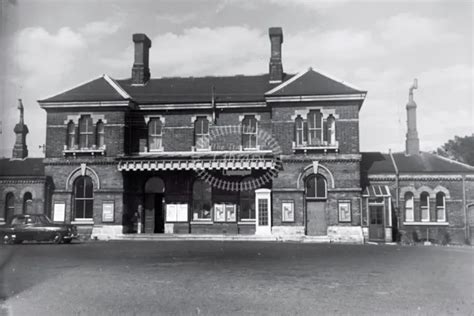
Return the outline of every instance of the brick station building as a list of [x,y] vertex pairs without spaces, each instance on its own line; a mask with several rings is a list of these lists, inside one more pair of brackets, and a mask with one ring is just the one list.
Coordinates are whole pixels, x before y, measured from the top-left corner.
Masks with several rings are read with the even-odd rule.
[[[83,232],[98,238],[113,238],[125,233],[136,233],[139,228],[150,234],[233,234],[301,238],[337,242],[391,241],[402,237],[408,241],[425,238],[426,228],[455,242],[463,242],[468,235],[468,205],[474,201],[474,168],[418,151],[397,154],[361,153],[359,149],[359,113],[366,95],[365,91],[309,68],[297,74],[284,73],[282,63],[282,28],[270,28],[271,57],[267,74],[248,76],[151,78],[149,66],[150,39],[144,34],[134,34],[135,55],[130,79],[117,80],[105,75],[52,97],[38,101],[47,114],[47,127],[44,174],[53,181],[50,201],[44,211],[55,220],[76,223]],[[415,122],[414,106],[408,112],[409,130]],[[409,132],[410,148],[417,135]],[[443,201],[444,211],[439,210],[438,201]]]

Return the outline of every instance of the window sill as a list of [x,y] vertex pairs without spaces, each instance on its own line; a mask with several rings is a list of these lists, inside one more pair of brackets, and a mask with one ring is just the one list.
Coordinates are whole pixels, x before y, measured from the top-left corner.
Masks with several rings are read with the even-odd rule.
[[211,225],[214,223],[210,220],[194,220],[189,223],[192,225]]
[[240,219],[242,220],[238,222],[238,225],[254,225],[256,224],[256,220],[252,219]]
[[449,224],[449,222],[428,222],[422,221],[424,222],[403,222],[403,225],[408,226],[448,226]]
[[198,148],[194,146],[192,148],[193,153],[194,152],[207,152],[212,151],[212,150],[211,146],[210,146],[206,148]]
[[89,154],[93,156],[98,154],[104,156],[105,154],[105,147],[101,148],[98,148],[94,149],[90,148],[72,149],[64,149],[62,152],[64,156],[69,155],[73,155],[73,156],[85,154]]
[[322,151],[326,152],[329,151],[333,151],[338,152],[339,148],[339,142],[338,144],[337,140],[335,144],[331,144],[311,145],[298,145],[297,146],[295,142],[292,143],[292,148],[294,152],[299,151],[305,151],[303,152],[312,151]]
[[73,221],[71,221],[71,224],[76,225],[89,225],[94,224],[94,223],[93,219],[76,219]]

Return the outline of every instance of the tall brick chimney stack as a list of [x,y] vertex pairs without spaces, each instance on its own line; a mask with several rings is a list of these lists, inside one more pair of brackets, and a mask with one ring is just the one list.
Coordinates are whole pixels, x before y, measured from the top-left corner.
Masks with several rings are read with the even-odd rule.
[[150,79],[149,58],[149,50],[151,46],[151,42],[149,38],[144,34],[133,34],[134,50],[134,63],[132,69],[132,84],[137,85],[142,85],[146,83]]
[[406,106],[407,112],[407,123],[406,146],[406,155],[417,155],[420,153],[419,144],[419,140],[416,125],[416,111],[417,105],[414,100],[413,94],[413,90],[418,88],[417,79],[414,79],[414,83],[409,90],[409,100]]
[[15,125],[14,130],[16,137],[16,141],[14,145],[12,156],[13,159],[25,159],[28,155],[28,151],[26,143],[26,136],[29,131],[27,126],[24,122],[24,109],[21,98],[19,101],[18,109],[20,110],[20,119],[19,123]]
[[269,35],[271,43],[271,56],[269,66],[269,77],[270,83],[281,83],[283,79],[282,54],[283,33],[281,27],[270,27],[269,30]]

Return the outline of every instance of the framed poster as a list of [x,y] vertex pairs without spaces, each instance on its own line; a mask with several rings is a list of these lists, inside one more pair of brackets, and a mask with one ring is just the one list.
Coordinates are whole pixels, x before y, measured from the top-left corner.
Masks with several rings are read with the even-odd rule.
[[179,222],[187,222],[188,220],[188,204],[178,204],[177,206],[177,210],[176,221]]
[[177,205],[175,204],[167,204],[166,207],[166,221],[169,222],[175,222],[177,217]]
[[215,204],[214,207],[214,215],[215,213],[214,220],[217,222],[225,222],[226,218],[225,213],[225,204]]
[[285,222],[294,222],[294,201],[292,200],[288,200],[286,201],[282,201],[282,221]]
[[339,222],[351,222],[351,202],[349,201],[339,201],[338,204],[338,210],[339,218]]
[[65,202],[54,202],[53,213],[53,222],[65,222]]
[[102,205],[102,222],[114,222],[114,202],[112,201],[108,201],[110,202],[103,202]]
[[236,205],[231,204],[227,204],[225,205],[226,213],[226,221],[229,222],[235,222],[236,220]]

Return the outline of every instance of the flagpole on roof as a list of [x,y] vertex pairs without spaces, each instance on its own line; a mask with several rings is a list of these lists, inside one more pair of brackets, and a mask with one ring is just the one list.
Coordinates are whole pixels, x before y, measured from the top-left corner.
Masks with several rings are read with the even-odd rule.
[[212,111],[212,115],[213,123],[216,124],[216,111],[215,94],[215,86],[213,85],[211,89],[211,97]]

